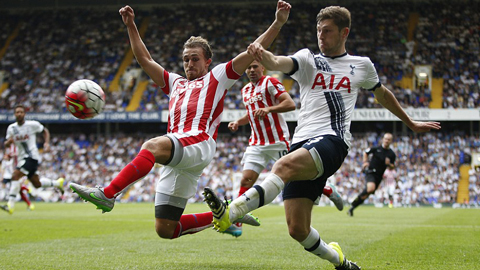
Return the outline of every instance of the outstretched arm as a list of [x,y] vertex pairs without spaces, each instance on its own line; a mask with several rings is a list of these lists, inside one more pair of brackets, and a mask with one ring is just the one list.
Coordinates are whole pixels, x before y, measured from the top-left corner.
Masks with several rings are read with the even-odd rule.
[[142,68],[157,85],[161,87],[165,86],[164,76],[163,78],[164,68],[153,60],[150,54],[141,38],[134,20],[135,16],[134,11],[131,7],[127,5],[119,10],[119,12],[125,25],[127,26],[128,33],[132,50],[137,61]]
[[258,61],[262,63],[262,64],[267,70],[278,71],[288,74],[294,69],[294,64],[293,60],[289,57],[285,56],[277,56],[270,52],[264,49],[261,44],[255,42],[250,44],[248,48],[248,53],[254,57]]
[[240,118],[235,121],[231,122],[228,124],[228,128],[233,132],[237,131],[239,126],[241,126],[245,125],[249,123],[248,116],[248,114],[245,114],[244,116]]
[[[258,43],[267,48],[271,45],[283,26],[286,22],[290,13],[291,5],[283,0],[279,0],[277,3],[277,7],[275,16],[275,20],[267,30],[254,41]],[[233,60],[233,66],[235,71],[239,74],[243,74],[248,66],[253,61],[253,57],[246,52],[243,52],[237,56]]]
[[50,133],[49,131],[45,126],[43,131],[44,141],[44,151],[49,151],[50,147]]
[[442,127],[439,122],[420,122],[412,120],[406,113],[400,105],[398,101],[390,90],[385,87],[386,86],[381,85],[380,87],[376,88],[373,92],[377,100],[380,104],[391,112],[404,122],[412,131],[417,132],[427,132],[431,130],[438,130]]

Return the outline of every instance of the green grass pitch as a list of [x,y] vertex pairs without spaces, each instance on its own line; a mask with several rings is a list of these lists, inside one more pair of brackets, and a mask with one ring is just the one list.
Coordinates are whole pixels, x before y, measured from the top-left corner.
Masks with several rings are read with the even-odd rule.
[[[128,204],[118,203],[113,211],[102,215],[93,205],[84,203],[65,204],[55,203],[37,203],[34,211],[26,211],[23,203],[17,202],[15,214],[0,213],[0,269],[210,269],[335,269],[332,265],[304,251],[302,246],[289,237],[282,206],[271,205],[254,211],[263,224],[259,227],[244,226],[244,234],[238,238],[218,233],[210,229],[193,235],[189,235],[173,240],[159,239],[154,230],[154,203]],[[347,217],[345,209],[342,213],[331,207],[314,207],[312,223],[326,242],[337,241],[348,258],[356,262],[364,269],[405,269],[409,270],[432,269],[480,269],[480,213],[478,209],[425,208],[377,208],[362,205],[355,212],[355,218]],[[188,213],[209,211],[205,204],[192,204],[187,206]]]

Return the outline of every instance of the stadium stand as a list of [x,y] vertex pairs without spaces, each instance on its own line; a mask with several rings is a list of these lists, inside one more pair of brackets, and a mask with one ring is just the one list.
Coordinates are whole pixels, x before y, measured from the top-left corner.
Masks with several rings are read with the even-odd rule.
[[[128,71],[139,67],[128,55],[129,46],[124,27],[118,14],[113,10],[83,10],[63,9],[59,10],[18,11],[13,14],[3,10],[2,17],[2,33],[0,47],[5,50],[5,56],[0,55],[0,70],[5,70],[4,81],[9,84],[2,95],[1,110],[9,110],[14,102],[23,101],[35,112],[64,111],[63,93],[67,85],[75,79],[84,78],[96,80],[107,92],[107,111],[124,110],[130,102],[131,91],[135,91],[138,84],[147,79],[145,75],[139,76],[133,85],[122,77],[121,70]],[[347,48],[351,54],[369,56],[376,65],[383,83],[392,89],[404,107],[429,107],[432,96],[430,89],[423,87],[414,88],[403,85],[403,79],[412,77],[412,65],[432,64],[433,77],[443,80],[439,94],[443,108],[477,108],[480,102],[479,87],[479,67],[478,24],[480,19],[478,5],[472,5],[464,12],[463,7],[443,1],[424,1],[410,5],[394,1],[381,4],[385,7],[378,11],[374,2],[350,3],[346,5],[356,16]],[[214,49],[214,64],[230,60],[232,50],[238,52],[245,48],[268,22],[268,18],[254,15],[268,9],[268,5],[259,4],[252,13],[252,7],[237,8],[231,5],[220,5],[204,16],[193,18],[188,15],[196,6],[187,6],[180,9],[164,6],[137,12],[137,21],[145,30],[145,42],[152,52],[152,57],[172,72],[183,73],[178,49],[190,35],[202,35],[209,39]],[[316,50],[315,31],[307,22],[314,20],[319,5],[299,2],[273,48],[274,53],[290,54],[301,48],[306,47]],[[157,110],[158,106],[147,105],[157,99],[147,87],[139,104],[135,107],[139,110]],[[357,107],[362,108],[379,107],[369,93],[365,92],[359,96]],[[237,100],[240,84],[233,88],[227,99],[229,105],[241,109],[241,104]],[[460,20],[456,19],[459,13],[467,18]],[[218,25],[223,21],[232,21],[226,25]]]

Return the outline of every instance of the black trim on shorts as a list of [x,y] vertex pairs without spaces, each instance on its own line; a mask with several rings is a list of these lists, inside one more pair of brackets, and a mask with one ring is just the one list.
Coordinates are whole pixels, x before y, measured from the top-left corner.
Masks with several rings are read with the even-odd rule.
[[156,205],[155,208],[155,217],[160,219],[164,219],[176,221],[179,221],[185,209],[169,205]]
[[171,141],[172,145],[171,154],[170,158],[166,161],[164,165],[165,165],[169,164],[172,160],[174,156],[175,148],[175,143],[172,138],[168,137],[170,136],[165,136]]

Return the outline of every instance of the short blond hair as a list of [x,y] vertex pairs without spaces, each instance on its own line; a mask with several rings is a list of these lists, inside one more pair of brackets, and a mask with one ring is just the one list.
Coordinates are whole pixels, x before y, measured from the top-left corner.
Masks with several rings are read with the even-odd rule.
[[183,47],[185,48],[183,49],[190,48],[202,48],[204,52],[204,56],[205,56],[207,60],[213,57],[213,53],[210,46],[209,42],[205,39],[200,36],[191,36],[185,43]]

